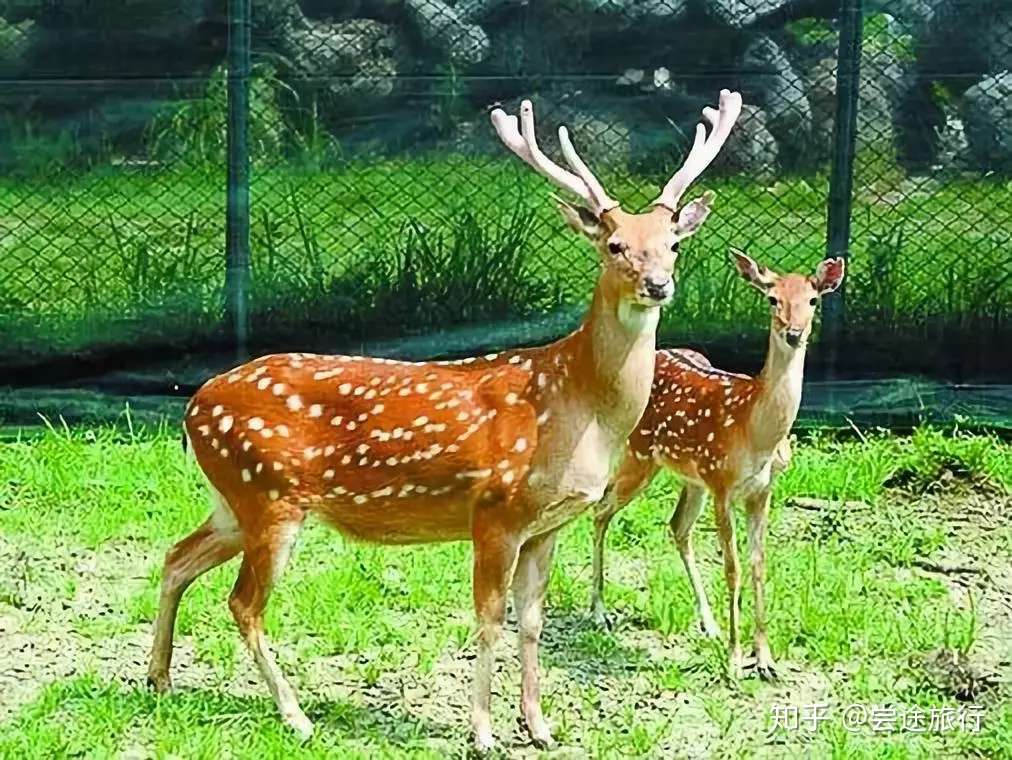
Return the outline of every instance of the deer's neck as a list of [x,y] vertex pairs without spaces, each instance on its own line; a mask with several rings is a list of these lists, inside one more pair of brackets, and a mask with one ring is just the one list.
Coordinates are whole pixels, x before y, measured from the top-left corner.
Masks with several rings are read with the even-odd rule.
[[764,366],[758,377],[759,393],[752,412],[751,428],[751,439],[757,449],[771,452],[781,440],[788,434],[796,419],[800,404],[803,380],[806,351],[804,346],[794,349],[785,346],[776,338],[771,330],[767,355]]
[[597,419],[624,441],[638,422],[648,402],[653,378],[656,332],[660,312],[659,308],[644,308],[631,304],[608,291],[605,286],[599,285],[595,293],[590,312],[582,326],[567,339],[570,344],[567,353],[571,358],[568,370],[585,400],[592,408]]

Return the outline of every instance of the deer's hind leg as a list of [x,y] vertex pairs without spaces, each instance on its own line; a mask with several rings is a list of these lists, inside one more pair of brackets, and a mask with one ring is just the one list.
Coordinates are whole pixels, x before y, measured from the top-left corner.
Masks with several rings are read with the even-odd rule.
[[184,592],[197,577],[232,558],[242,549],[241,538],[235,519],[221,498],[216,495],[217,507],[211,517],[194,532],[176,544],[167,552],[164,565],[159,604],[148,670],[148,681],[158,692],[166,692],[172,687],[169,671],[172,656],[174,627],[179,605]]
[[300,707],[294,690],[281,672],[264,632],[264,610],[271,591],[284,569],[304,520],[304,511],[276,501],[268,507],[255,530],[246,530],[244,537],[244,555],[237,579],[229,599],[229,606],[240,632],[272,694],[284,722],[302,738],[307,739],[312,734],[313,726]]

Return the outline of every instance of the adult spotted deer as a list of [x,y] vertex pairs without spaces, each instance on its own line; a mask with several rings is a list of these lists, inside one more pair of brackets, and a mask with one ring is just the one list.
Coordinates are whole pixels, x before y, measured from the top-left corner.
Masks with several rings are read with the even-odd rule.
[[481,751],[494,745],[489,712],[493,649],[503,626],[507,590],[512,586],[519,625],[522,674],[521,712],[534,742],[547,746],[552,738],[539,703],[538,646],[549,566],[557,528],[600,499],[650,395],[659,309],[673,294],[672,274],[680,241],[697,232],[709,212],[709,195],[677,209],[681,195],[719,153],[741,109],[740,95],[723,91],[719,109],[704,109],[711,133],[700,124],[691,153],[646,214],[624,213],[578,156],[563,126],[558,135],[570,172],[549,160],[537,146],[531,102],[521,104],[519,119],[496,109],[491,122],[507,147],[537,171],[580,198],[587,207],[562,202],[561,210],[568,223],[594,241],[603,263],[588,316],[575,332],[548,346],[460,360],[412,363],[379,358],[291,354],[265,356],[208,381],[193,397],[186,410],[185,429],[194,454],[211,487],[215,509],[206,522],[167,553],[148,678],[158,690],[168,689],[174,619],[183,590],[199,575],[242,552],[243,560],[228,604],[286,723],[304,737],[313,730],[263,636],[263,613],[272,586],[279,580],[306,515],[312,512],[350,538],[390,545],[471,539],[474,548],[473,595],[479,630],[472,702],[474,741]]
[[739,635],[740,570],[730,509],[733,500],[742,499],[746,509],[754,596],[756,668],[762,678],[776,677],[765,628],[764,580],[765,574],[764,540],[773,477],[787,466],[790,456],[788,436],[799,408],[807,342],[819,298],[837,289],[845,276],[843,258],[822,261],[813,277],[799,274],[776,275],[742,252],[731,251],[740,275],[768,299],[772,315],[767,358],[757,378],[714,369],[702,355],[688,350],[659,350],[650,402],[628,445],[626,456],[606,497],[595,509],[591,613],[599,623],[607,622],[602,596],[605,535],[613,516],[649,484],[662,467],[680,473],[685,484],[669,524],[693,590],[703,632],[710,637],[720,636],[694,557],[690,533],[709,492],[713,495],[718,533],[729,594],[729,676],[740,677],[743,661]]

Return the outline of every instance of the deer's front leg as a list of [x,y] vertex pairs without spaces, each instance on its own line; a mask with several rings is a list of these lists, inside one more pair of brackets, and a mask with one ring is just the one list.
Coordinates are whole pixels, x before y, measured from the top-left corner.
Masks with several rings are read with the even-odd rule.
[[538,648],[543,625],[542,611],[556,535],[556,530],[528,540],[521,549],[513,582],[513,590],[519,629],[519,653],[521,665],[521,712],[534,744],[543,749],[551,746],[553,742],[549,727],[543,715],[540,703]]
[[736,544],[731,504],[728,493],[718,490],[714,495],[716,524],[723,557],[725,576],[729,599],[729,643],[728,676],[732,681],[740,678],[743,666],[743,658],[740,640],[740,579],[741,573]]
[[477,652],[472,697],[472,723],[474,746],[479,752],[484,753],[494,749],[490,712],[491,678],[495,658],[494,647],[500,637],[505,616],[506,596],[516,566],[520,543],[513,534],[497,521],[488,517],[489,509],[475,512],[473,527],[474,558],[473,579],[474,602],[478,625]]
[[770,499],[770,490],[766,489],[746,499],[751,570],[753,584],[755,624],[754,640],[757,671],[760,677],[766,680],[776,680],[774,662],[768,643],[766,630],[764,589],[765,585],[765,560],[764,545]]

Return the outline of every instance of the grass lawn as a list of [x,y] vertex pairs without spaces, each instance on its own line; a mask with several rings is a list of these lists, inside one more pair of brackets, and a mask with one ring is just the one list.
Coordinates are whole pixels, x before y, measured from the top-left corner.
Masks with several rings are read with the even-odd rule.
[[[768,545],[770,632],[783,680],[769,685],[749,676],[733,687],[723,680],[724,648],[697,635],[689,586],[665,528],[678,488],[673,478],[663,478],[617,519],[609,536],[607,598],[617,620],[612,631],[597,630],[587,619],[591,525],[585,515],[563,531],[550,585],[542,659],[545,708],[561,746],[553,756],[754,757],[1012,757],[1012,704],[1009,687],[1012,635],[1012,529],[1009,522],[1012,447],[993,439],[921,429],[909,438],[872,433],[857,441],[817,437],[798,442],[793,466],[778,482]],[[176,430],[136,432],[101,429],[50,430],[0,447],[0,757],[313,757],[448,756],[466,748],[471,661],[470,550],[466,543],[393,550],[353,544],[311,522],[268,608],[267,628],[318,732],[304,747],[285,731],[235,629],[225,601],[236,571],[235,560],[198,580],[182,602],[173,672],[177,693],[157,698],[143,687],[162,554],[199,522],[209,507],[195,468],[182,454]],[[842,710],[852,703],[893,707],[900,714],[966,706],[970,695],[984,711],[982,731],[845,730]],[[494,689],[495,726],[508,757],[531,756],[514,723],[519,690],[512,616],[501,645]],[[723,581],[710,514],[697,527],[697,554],[719,621],[726,627]],[[827,703],[830,717],[814,731],[773,729],[773,706]],[[751,594],[746,580],[744,636],[750,636]]]
[[[508,320],[564,302],[583,303],[595,280],[596,266],[590,249],[565,228],[553,206],[548,183],[507,159],[436,156],[349,162],[327,168],[265,167],[254,173],[252,192],[253,338],[265,342],[295,336],[305,343],[316,333],[354,338],[437,329],[475,319],[474,299],[489,298],[497,318]],[[61,354],[101,343],[201,344],[220,322],[220,295],[224,277],[224,172],[165,168],[156,170],[108,169],[54,181],[0,177],[0,353],[13,356]],[[1007,203],[1009,185],[1000,179],[904,179],[893,170],[889,183],[859,177],[847,298],[851,327],[883,340],[882,324],[897,341],[926,337],[943,327],[976,335],[997,328],[1012,310],[1012,278],[1005,275],[1012,229]],[[808,272],[825,253],[827,178],[818,176],[762,182],[710,178],[701,184],[718,192],[714,215],[698,238],[686,245],[680,264],[680,288],[661,329],[665,339],[701,341],[765,330],[765,307],[735,277],[726,257],[729,244],[742,247],[773,268]],[[533,289],[518,289],[507,276],[490,289],[481,270],[495,267],[487,250],[498,226],[518,212],[529,221],[516,248]],[[417,294],[483,255],[487,263],[467,274],[474,297],[438,299],[438,309],[423,298],[393,298],[404,307],[400,314],[378,306],[377,288]],[[630,209],[644,206],[653,196],[661,177],[606,177],[606,184]],[[414,220],[431,243],[441,237],[449,258],[426,264],[404,224]],[[486,236],[469,235],[454,254],[452,242],[470,212]],[[410,257],[422,272],[408,271]]]

